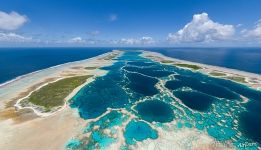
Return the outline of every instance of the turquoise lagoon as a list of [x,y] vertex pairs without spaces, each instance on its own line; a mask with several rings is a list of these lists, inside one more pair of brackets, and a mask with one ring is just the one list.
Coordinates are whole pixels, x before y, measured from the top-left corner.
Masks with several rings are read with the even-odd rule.
[[[196,130],[196,131],[207,135],[223,145],[237,149],[258,149],[261,142],[261,92],[240,84],[227,80],[211,77],[202,73],[176,67],[172,65],[167,65],[159,63],[143,57],[141,51],[126,51],[120,56],[112,66],[101,68],[109,72],[104,76],[97,77],[96,80],[82,88],[70,101],[70,106],[78,110],[80,117],[88,121],[86,126],[81,135],[73,138],[67,145],[67,149],[105,149],[116,143],[119,145],[120,149],[130,149],[137,148],[137,144],[150,140],[151,142],[159,140],[161,131],[178,131],[184,129]],[[186,148],[190,143],[183,143]],[[248,99],[247,103],[242,98]]]

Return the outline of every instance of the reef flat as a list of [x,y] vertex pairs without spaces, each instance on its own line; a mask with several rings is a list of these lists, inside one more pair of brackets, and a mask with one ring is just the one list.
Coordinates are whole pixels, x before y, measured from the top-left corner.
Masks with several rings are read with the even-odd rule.
[[[104,75],[108,72],[100,69],[100,67],[109,66],[113,64],[115,57],[120,56],[122,52],[118,51],[112,51],[95,57],[79,61],[63,64],[21,76],[12,81],[0,86],[0,149],[16,149],[18,148],[22,150],[35,149],[42,150],[51,149],[55,150],[64,148],[65,143],[72,137],[79,133],[86,123],[79,117],[77,113],[68,106],[68,100],[78,92],[82,87],[91,82],[97,77]],[[28,105],[22,105],[24,99],[30,97],[32,93],[37,93],[36,97],[41,95],[37,101],[42,100],[40,104],[44,104],[48,106],[54,106],[47,110],[39,105],[32,104]],[[55,98],[58,105],[52,105],[54,101],[50,98]],[[44,101],[46,97],[49,101]]]
[[[7,114],[7,108],[0,113],[4,118],[0,125],[0,131],[6,131],[5,135],[0,135],[0,147],[13,147],[8,142],[16,143],[15,147],[20,146],[21,149],[28,149],[30,143],[38,143],[32,138],[46,132],[41,139],[44,144],[31,146],[40,149],[69,149],[73,150],[90,149],[162,149],[260,149],[261,139],[260,120],[261,106],[260,75],[184,61],[166,57],[158,53],[146,51],[138,50],[134,51],[115,51],[89,61],[68,67],[60,72],[51,74],[54,79],[50,81],[36,84],[30,91],[19,98],[21,100],[35,91],[39,91],[44,87],[58,82],[61,77],[56,74],[62,75],[62,79],[86,75],[94,75],[90,79],[76,88],[66,96],[63,108],[50,113],[42,111],[36,108],[31,108],[38,116],[13,126],[14,118],[22,117],[12,114]],[[21,137],[27,135],[30,130],[30,140],[21,141]],[[19,135],[6,138],[18,129],[21,130]],[[55,124],[47,129],[46,125],[51,122]],[[29,129],[37,125],[39,130]],[[96,74],[99,70],[103,74]],[[47,143],[54,143],[52,146]],[[47,138],[51,136],[53,140]],[[58,137],[63,137],[56,141]]]
[[[87,121],[83,132],[69,140],[66,147],[68,149],[171,149],[174,147],[178,149],[256,149],[260,148],[260,129],[261,123],[259,117],[260,109],[261,91],[249,86],[251,84],[243,84],[233,81],[228,78],[217,78],[204,71],[205,66],[192,64],[184,65],[184,62],[178,62],[162,57],[158,54],[145,51],[126,51],[123,55],[117,58],[117,60],[112,66],[101,68],[109,72],[105,75],[97,78],[96,80],[85,86],[70,100],[70,107],[77,110],[81,118]],[[260,80],[257,74],[256,79]]]

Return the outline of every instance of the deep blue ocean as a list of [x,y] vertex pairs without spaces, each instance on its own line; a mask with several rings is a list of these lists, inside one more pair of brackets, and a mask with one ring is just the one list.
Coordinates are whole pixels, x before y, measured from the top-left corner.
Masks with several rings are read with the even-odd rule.
[[254,73],[261,74],[261,48],[151,48],[150,50],[154,51],[159,52],[167,56],[174,57],[180,59],[211,65],[225,67]]
[[69,62],[86,59],[102,54],[112,50],[109,48],[0,48],[0,84],[4,82],[15,78],[19,76],[39,70],[51,67],[57,65]]
[[[0,48],[0,84],[7,81],[19,76],[35,71],[68,62],[80,60],[92,57],[110,51],[115,48]],[[159,52],[163,54],[168,56],[191,61],[213,65],[236,69],[256,73],[261,74],[261,48],[122,48],[125,49],[147,49],[153,51]]]

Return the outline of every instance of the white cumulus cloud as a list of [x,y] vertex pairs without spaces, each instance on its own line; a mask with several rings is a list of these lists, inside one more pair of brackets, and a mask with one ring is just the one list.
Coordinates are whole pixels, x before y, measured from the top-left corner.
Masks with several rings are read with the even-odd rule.
[[185,43],[204,42],[209,42],[214,41],[225,40],[230,38],[234,35],[235,31],[235,29],[233,25],[226,25],[218,23],[213,21],[209,18],[207,13],[203,13],[199,14],[195,14],[193,17],[192,21],[187,24],[181,29],[178,32],[174,33],[169,33],[168,38],[167,38],[170,42],[179,43]]
[[120,44],[131,45],[137,44],[138,42],[138,40],[133,38],[129,38],[125,39],[127,38],[123,38],[121,39],[116,43]]
[[259,20],[255,23],[255,24],[254,28],[250,29],[247,30],[247,29],[242,30],[241,33],[242,33],[244,37],[256,39],[261,39],[261,19]]
[[27,37],[20,35],[19,35],[15,33],[4,33],[0,32],[0,42],[31,42],[32,40],[32,38],[31,37]]
[[144,45],[149,44],[154,44],[155,42],[152,37],[142,37],[140,40],[141,44],[146,44]]
[[85,43],[85,40],[83,38],[79,37],[75,37],[70,39],[67,41],[70,43]]
[[28,21],[27,17],[25,15],[21,15],[16,12],[7,13],[2,11],[0,11],[0,29],[5,30],[13,30],[17,29],[23,25]]
[[152,37],[143,37],[138,39],[134,38],[124,38],[120,39],[117,43],[116,41],[116,44],[131,45],[145,45],[154,44],[155,42]]

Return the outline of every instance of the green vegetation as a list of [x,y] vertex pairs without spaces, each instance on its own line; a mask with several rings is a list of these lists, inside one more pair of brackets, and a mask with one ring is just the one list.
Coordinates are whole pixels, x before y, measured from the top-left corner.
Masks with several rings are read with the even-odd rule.
[[188,68],[195,70],[197,70],[202,69],[202,68],[196,65],[190,64],[185,64],[179,63],[181,64],[175,64],[176,66]]
[[208,73],[213,76],[226,76],[226,74],[224,73],[217,72],[213,71],[213,72]]
[[54,107],[63,105],[64,103],[64,99],[77,87],[86,82],[87,79],[91,77],[92,76],[88,75],[86,76],[80,76],[65,78],[53,83],[51,83],[45,86],[34,92],[29,96],[28,101],[36,105],[42,106],[49,110]]
[[86,70],[93,70],[99,68],[97,67],[85,67]]
[[236,76],[228,76],[230,77],[226,77],[226,78],[234,81],[244,83],[248,83],[246,82],[244,77]]
[[112,53],[103,58],[105,60],[111,60],[117,57],[118,55],[118,53]]
[[227,76],[225,75],[227,74],[218,72],[212,71],[214,72],[210,72],[209,74],[215,76],[219,76],[223,78],[231,80],[242,83],[247,83],[245,80],[245,78],[240,76]]
[[173,63],[173,61],[169,60],[162,60],[161,63]]
[[154,56],[150,55],[149,55],[145,57],[152,58],[156,58]]

